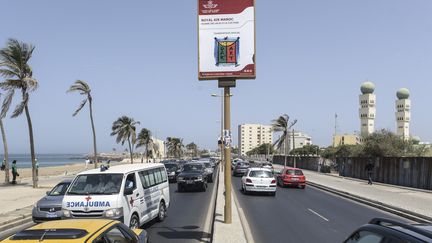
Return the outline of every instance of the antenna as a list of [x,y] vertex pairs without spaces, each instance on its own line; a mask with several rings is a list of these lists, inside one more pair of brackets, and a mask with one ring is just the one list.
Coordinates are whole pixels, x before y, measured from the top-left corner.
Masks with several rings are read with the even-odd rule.
[[334,136],[338,135],[337,134],[337,126],[338,128],[337,118],[337,116],[338,118],[337,113],[335,113],[335,117],[334,132]]

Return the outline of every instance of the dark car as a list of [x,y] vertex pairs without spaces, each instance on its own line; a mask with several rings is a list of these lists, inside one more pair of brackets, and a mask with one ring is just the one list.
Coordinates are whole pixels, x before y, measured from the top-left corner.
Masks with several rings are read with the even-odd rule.
[[205,166],[201,163],[188,163],[184,164],[180,174],[178,174],[177,179],[178,191],[181,192],[187,189],[198,189],[202,191],[206,191],[207,185],[207,175],[205,171]]
[[168,175],[169,182],[176,182],[177,180],[177,176],[180,172],[180,167],[177,163],[171,162],[164,164]]
[[232,169],[232,175],[235,176],[240,175],[244,175],[250,167],[250,164],[248,162],[240,161],[235,164],[235,165]]
[[35,204],[32,211],[32,218],[35,223],[39,223],[44,221],[55,220],[61,219],[63,215],[62,210],[62,201],[66,191],[71,183],[72,179],[65,179],[58,184],[52,189],[46,193],[46,195]]
[[362,226],[349,236],[343,243],[354,243],[358,242],[377,243],[385,242],[400,243],[411,242],[409,243],[428,242],[432,242],[432,225],[414,224],[406,224],[392,220],[379,218],[374,218],[367,224]]

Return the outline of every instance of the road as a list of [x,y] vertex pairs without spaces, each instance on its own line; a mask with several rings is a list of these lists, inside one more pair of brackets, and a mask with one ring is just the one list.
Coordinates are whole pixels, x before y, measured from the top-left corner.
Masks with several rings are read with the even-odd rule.
[[403,222],[409,222],[402,218],[355,202],[320,190],[307,185],[305,190],[293,188],[277,188],[277,193],[276,197],[261,194],[245,195],[240,191],[241,177],[233,177],[233,191],[236,195],[240,205],[242,208],[251,230],[255,242],[265,242],[269,243],[274,242],[342,242],[351,233],[360,226],[368,222],[371,218],[378,217],[382,217],[399,220]]
[[[211,231],[204,229],[206,219],[213,191],[216,183],[209,183],[206,192],[187,192],[177,193],[177,183],[171,183],[170,188],[171,204],[167,212],[167,217],[164,221],[160,223],[153,221],[144,225],[143,228],[147,230],[150,236],[151,242],[209,242],[211,237]],[[0,240],[14,234],[19,231],[30,227],[34,225],[33,221],[23,225],[1,232],[0,233]],[[61,180],[61,178],[51,178],[44,181],[45,184],[54,182],[54,184]]]
[[168,242],[208,242],[211,237],[211,232],[204,228],[205,223],[211,199],[216,183],[209,183],[206,192],[177,192],[177,184],[173,183],[170,186],[170,190],[171,204],[168,210],[168,216],[163,222],[157,223],[153,221],[143,226],[143,228],[147,230],[150,236],[151,242],[156,242],[161,243]]

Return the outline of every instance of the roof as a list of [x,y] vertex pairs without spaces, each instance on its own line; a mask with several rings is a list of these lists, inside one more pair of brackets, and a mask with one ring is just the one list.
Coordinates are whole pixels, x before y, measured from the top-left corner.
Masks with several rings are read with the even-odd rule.
[[267,168],[257,167],[250,167],[252,168],[248,168],[252,171],[262,171],[260,170],[272,172],[272,170]]
[[[40,242],[40,236],[45,235],[44,242],[82,242],[90,237],[92,237],[94,233],[100,230],[110,226],[118,222],[114,220],[102,219],[68,219],[66,220],[62,220],[50,221],[39,224],[25,230],[19,232],[13,236],[3,241],[6,242],[16,242],[14,243],[23,242],[29,243],[32,242]],[[53,230],[56,229],[53,235],[45,234],[46,230]],[[12,238],[16,237],[16,239]]]
[[68,219],[64,220],[60,220],[50,221],[38,224],[28,229],[60,229],[58,228],[67,229],[82,229],[87,231],[90,233],[92,233],[110,223],[116,222],[117,221],[106,219]]
[[111,166],[107,170],[103,171],[99,169],[93,169],[81,172],[77,175],[86,174],[93,174],[108,173],[106,174],[113,173],[120,173],[122,174],[127,173],[133,171],[144,169],[148,169],[160,167],[164,167],[165,166],[161,163],[139,163],[135,164],[126,164]]

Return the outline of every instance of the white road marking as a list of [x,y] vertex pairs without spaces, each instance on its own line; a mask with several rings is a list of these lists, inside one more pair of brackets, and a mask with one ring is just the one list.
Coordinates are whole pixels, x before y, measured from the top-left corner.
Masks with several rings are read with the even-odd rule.
[[309,211],[321,218],[326,221],[328,221],[330,220],[321,215],[309,208],[308,209]]

